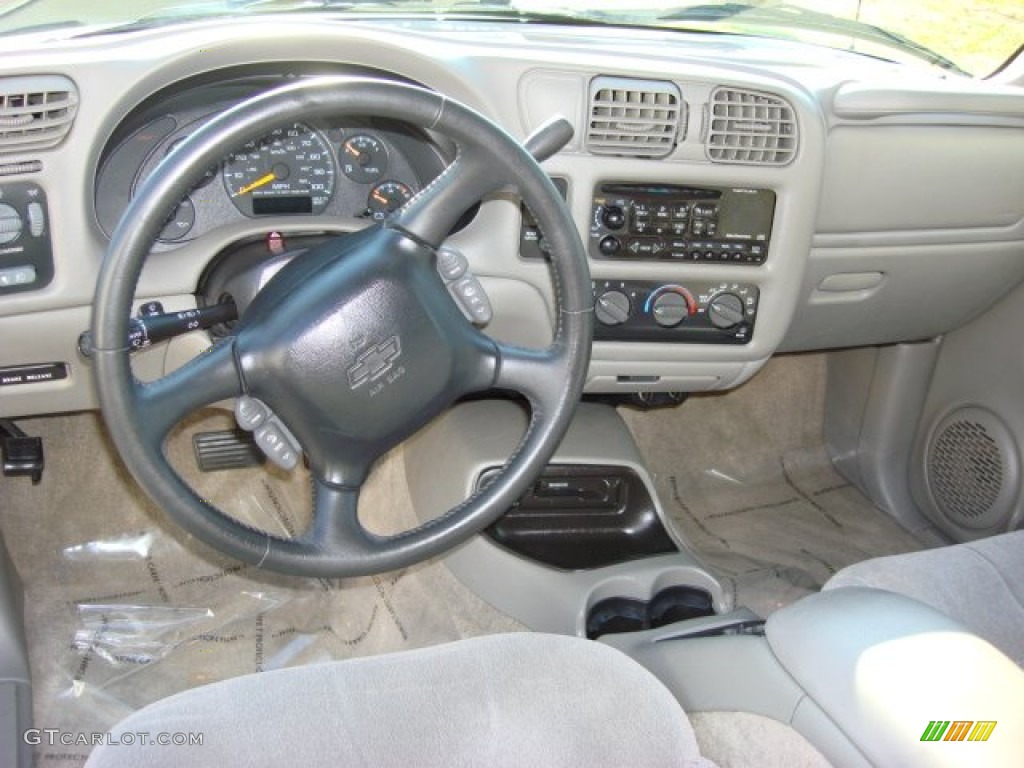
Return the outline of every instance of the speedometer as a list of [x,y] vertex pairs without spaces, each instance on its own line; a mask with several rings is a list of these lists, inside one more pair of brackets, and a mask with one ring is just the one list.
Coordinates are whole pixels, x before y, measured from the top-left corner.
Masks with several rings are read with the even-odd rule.
[[229,156],[224,165],[223,178],[227,193],[239,210],[248,217],[275,214],[319,214],[325,209],[333,193],[335,176],[334,161],[326,139],[319,133],[298,122],[290,127],[277,129],[261,139],[248,143],[239,151]]

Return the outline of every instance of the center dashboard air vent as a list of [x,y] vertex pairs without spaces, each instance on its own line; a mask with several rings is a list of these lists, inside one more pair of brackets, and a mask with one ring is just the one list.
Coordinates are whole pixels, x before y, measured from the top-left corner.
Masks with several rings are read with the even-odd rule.
[[681,137],[681,126],[685,125],[685,106],[677,87],[672,82],[608,77],[596,77],[590,83],[589,118],[586,139],[586,149],[595,154],[656,158],[669,155]]
[[78,92],[70,79],[57,75],[31,75],[0,78],[0,153],[16,153],[46,149],[58,145],[70,130],[78,105]]
[[706,140],[707,157],[713,162],[751,165],[782,166],[792,161],[797,151],[798,136],[795,112],[791,105],[781,97],[761,92],[719,86],[712,91],[709,108],[709,122]]

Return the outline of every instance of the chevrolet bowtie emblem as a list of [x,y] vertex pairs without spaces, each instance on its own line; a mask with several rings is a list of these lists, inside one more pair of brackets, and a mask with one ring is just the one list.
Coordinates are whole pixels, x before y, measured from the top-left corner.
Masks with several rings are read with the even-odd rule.
[[367,382],[375,380],[389,371],[401,354],[401,343],[399,337],[396,335],[377,345],[366,350],[359,355],[355,363],[347,369],[347,374],[350,388],[354,390]]

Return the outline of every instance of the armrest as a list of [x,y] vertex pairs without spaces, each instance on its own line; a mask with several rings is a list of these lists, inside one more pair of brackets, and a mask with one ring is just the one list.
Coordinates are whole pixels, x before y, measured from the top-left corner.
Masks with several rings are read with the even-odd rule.
[[[994,647],[935,609],[899,594],[864,588],[842,588],[807,597],[771,615],[766,625],[766,637],[779,662],[873,764],[911,766],[1024,765],[1024,672]],[[975,727],[957,724],[995,721],[996,725],[986,741],[970,740]],[[949,722],[938,742],[922,740],[933,721]],[[988,729],[982,726],[976,736]]]

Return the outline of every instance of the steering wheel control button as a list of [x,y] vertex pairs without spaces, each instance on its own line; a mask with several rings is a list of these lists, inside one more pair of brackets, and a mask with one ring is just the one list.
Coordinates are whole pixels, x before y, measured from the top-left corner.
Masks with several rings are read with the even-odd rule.
[[296,441],[279,422],[271,421],[254,431],[254,436],[256,444],[269,460],[285,470],[292,470],[298,465],[299,453]]
[[465,316],[473,323],[479,325],[484,325],[490,321],[493,315],[492,307],[482,285],[474,275],[469,274],[449,286],[450,291],[456,299]]
[[438,271],[446,283],[457,280],[463,276],[468,270],[468,261],[465,256],[455,249],[443,247],[438,251],[437,264]]
[[269,409],[258,400],[249,396],[242,396],[236,399],[235,408],[235,415],[238,426],[247,431],[253,431],[266,422],[269,416]]
[[456,249],[447,246],[439,249],[437,253],[436,268],[443,281],[465,317],[474,325],[486,325],[492,319],[493,313],[492,307],[481,283],[469,270],[468,259]]
[[235,417],[240,428],[253,433],[255,443],[268,459],[283,469],[290,470],[297,466],[302,451],[297,440],[266,404],[254,397],[244,395],[236,398],[235,409]]

